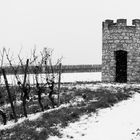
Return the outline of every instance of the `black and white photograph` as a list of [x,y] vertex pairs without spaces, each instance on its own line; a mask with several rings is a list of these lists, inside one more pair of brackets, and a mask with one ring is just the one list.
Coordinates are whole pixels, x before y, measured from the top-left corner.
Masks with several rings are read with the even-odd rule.
[[140,140],[140,48],[140,1],[136,0],[59,0],[0,0],[0,140]]

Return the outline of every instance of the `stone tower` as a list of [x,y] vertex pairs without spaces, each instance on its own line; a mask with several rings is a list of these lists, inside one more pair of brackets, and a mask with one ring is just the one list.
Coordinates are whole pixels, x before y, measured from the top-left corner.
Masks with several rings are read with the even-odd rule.
[[117,22],[115,23],[111,20],[105,20],[102,25],[102,51],[102,81],[105,82],[118,82],[122,83],[131,82],[135,82],[140,81],[140,19],[136,19],[132,20],[132,26],[127,26],[127,20],[125,19],[117,19]]

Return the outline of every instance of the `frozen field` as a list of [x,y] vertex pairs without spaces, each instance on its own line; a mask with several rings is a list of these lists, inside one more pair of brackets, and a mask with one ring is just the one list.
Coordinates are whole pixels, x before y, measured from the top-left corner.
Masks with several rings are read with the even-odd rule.
[[85,73],[66,73],[62,74],[62,82],[69,82],[84,81],[101,81],[101,72],[89,72]]
[[[62,73],[61,78],[61,82],[69,82],[84,81],[101,81],[101,72],[86,72],[82,73]],[[7,75],[7,77],[9,84],[13,84],[11,83],[15,84],[16,82],[15,76],[13,75]],[[31,81],[30,82],[32,85],[35,81],[34,75],[32,74],[31,74],[27,76],[27,81]],[[41,82],[46,79],[44,78],[46,77],[45,74],[41,74],[40,77],[40,82]],[[19,78],[22,79],[23,79],[24,75],[19,75]],[[3,76],[2,79],[2,83],[4,83],[3,80]],[[56,78],[56,83],[58,79],[59,78]],[[58,77],[57,75],[56,77]]]

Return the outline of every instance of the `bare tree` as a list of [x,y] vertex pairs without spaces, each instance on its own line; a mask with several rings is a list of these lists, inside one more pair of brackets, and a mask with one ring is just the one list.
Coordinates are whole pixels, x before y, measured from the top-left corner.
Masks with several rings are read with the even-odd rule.
[[[56,103],[55,102],[53,96],[55,93],[56,95],[55,88],[55,81],[58,70],[57,72],[55,69],[60,63],[62,58],[60,59],[58,59],[57,63],[54,65],[52,65],[52,54],[53,50],[46,48],[44,48],[43,51],[39,52],[41,53],[41,58],[36,56],[36,51],[34,48],[33,55],[33,60],[35,60],[34,62],[35,66],[34,71],[36,82],[36,86],[38,95],[38,99],[40,106],[42,109],[43,111],[43,104],[41,102],[41,95],[42,89],[46,86],[47,86],[49,90],[48,93],[49,95],[48,96],[51,102],[53,108],[54,108]],[[43,80],[43,82],[44,84],[41,83],[41,84],[37,81],[39,81],[38,78],[39,71],[42,71],[43,69],[43,73],[44,71],[46,76],[45,79],[44,78],[45,82],[45,84]],[[60,81],[59,83],[59,92],[60,90]],[[42,77],[41,79],[43,79]],[[58,98],[59,100],[59,97]]]
[[13,66],[12,62],[12,58],[9,57],[9,51],[11,50],[8,50],[8,53],[4,47],[4,51],[6,55],[6,57],[12,70],[14,73],[15,77],[17,81],[17,83],[20,82],[21,82],[21,81],[18,75],[18,70],[20,65],[19,65],[16,67]]
[[[45,84],[40,84],[39,81],[39,77],[38,76],[40,72],[40,67],[41,65],[42,66],[42,63],[41,63],[40,64],[40,65],[39,67],[37,63],[37,58],[38,58],[36,54],[36,49],[34,48],[33,52],[32,56],[33,54],[33,60],[30,62],[34,63],[34,67],[33,71],[35,78],[36,84],[36,88],[38,96],[38,100],[41,110],[44,111],[44,106],[43,105],[41,96],[44,88],[45,86]],[[43,62],[42,60],[40,61]]]
[[[48,59],[49,63],[49,65],[51,70],[50,74],[51,72],[51,76],[48,78],[46,78],[46,81],[50,90],[49,94],[49,98],[52,104],[53,109],[54,108],[56,104],[54,100],[53,95],[56,94],[55,89],[55,83],[56,75],[59,75],[58,87],[58,91],[59,93],[60,92],[60,83],[61,77],[60,79],[61,71],[56,70],[56,69],[59,65],[60,64],[60,69],[61,69],[61,64],[60,63],[61,63],[62,58],[58,59],[55,65],[52,65],[52,51],[51,54],[50,54]],[[58,102],[57,104],[59,105],[59,97],[60,99],[59,94],[58,92]]]
[[[7,52],[5,48],[5,50],[7,59],[10,65],[10,66],[12,69],[17,80],[17,85],[18,85],[21,92],[21,99],[23,103],[23,112],[25,117],[27,117],[26,104],[26,100],[29,99],[30,85],[26,83],[27,73],[29,63],[29,59],[26,60],[26,64],[24,69],[24,65],[23,62],[20,56],[20,52],[18,56],[20,62],[17,68],[13,66],[11,58],[9,56],[9,51]],[[24,75],[23,83],[22,81],[19,77],[18,73],[18,69],[21,68],[22,68],[21,70],[23,71]]]

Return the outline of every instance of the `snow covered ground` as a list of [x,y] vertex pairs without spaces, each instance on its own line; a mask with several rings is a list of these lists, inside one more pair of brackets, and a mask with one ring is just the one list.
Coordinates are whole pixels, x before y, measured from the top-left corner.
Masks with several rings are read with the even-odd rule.
[[[104,109],[100,109],[95,113],[90,114],[90,116],[88,115],[81,116],[80,120],[74,123],[70,123],[67,127],[63,129],[58,127],[60,131],[63,135],[61,139],[62,140],[71,140],[69,139],[78,140],[129,140],[140,140],[140,108],[139,110],[140,102],[140,93],[135,93],[133,97],[127,100],[126,100],[114,105],[113,107]],[[28,119],[28,120],[35,120],[43,115],[43,113],[48,112],[54,110],[54,109],[51,109],[44,112],[40,112],[35,114],[31,114],[27,116],[29,117],[27,118],[24,117],[19,119],[17,123],[14,123],[14,121],[9,121],[7,125],[0,125],[0,130],[6,129],[10,129],[12,127],[19,124]],[[115,84],[99,83],[97,84],[81,85],[81,88],[89,88],[94,90],[100,87],[112,88],[113,87],[122,87],[126,86],[127,87],[131,87],[140,88],[140,84]],[[49,138],[49,140],[59,140],[60,138],[54,136]],[[66,105],[62,105],[58,108],[54,108],[58,109],[62,107],[67,107],[70,105],[68,104]]]
[[62,73],[62,79],[61,77],[62,82],[69,82],[84,81],[101,81],[101,72],[85,72],[83,73]]
[[18,120],[15,124],[15,121],[14,120],[10,121],[8,121],[6,125],[4,125],[0,123],[0,130],[8,129],[12,128],[17,125],[25,121],[26,120],[31,120],[29,121],[33,120],[31,121],[35,120],[34,121],[40,117],[47,112],[51,112],[51,111],[60,109],[66,107],[70,106],[70,104],[63,104],[59,106],[60,107],[50,109],[43,112],[40,112],[28,115],[27,119],[26,117],[23,117],[19,119]]
[[[114,107],[99,110],[96,114],[91,114],[91,116],[85,115],[80,118],[80,120],[74,123],[70,123],[65,129],[60,128],[60,130],[63,135],[61,139],[62,140],[70,140],[68,139],[77,140],[125,140],[140,140],[140,94],[136,93],[133,97],[128,100],[123,101],[113,106]],[[49,140],[59,140],[60,138],[53,136],[55,137],[50,137]]]
[[[84,81],[101,81],[101,72],[82,72],[84,73],[80,72],[82,73],[62,73],[61,78],[61,82],[69,82]],[[11,83],[15,84],[17,83],[16,79],[14,75],[7,75],[8,82],[11,84]],[[27,79],[29,80],[31,84],[34,83],[35,79],[34,80],[34,75],[32,74],[28,75],[27,74]],[[45,79],[46,75],[44,74],[40,74],[40,78],[41,76],[40,80],[43,79]],[[24,75],[19,75],[20,80],[21,79],[24,79]],[[1,81],[4,85],[4,80],[2,75],[1,79],[2,78],[1,80],[3,81]],[[38,81],[41,82],[43,81]],[[58,80],[57,78],[56,80]]]

